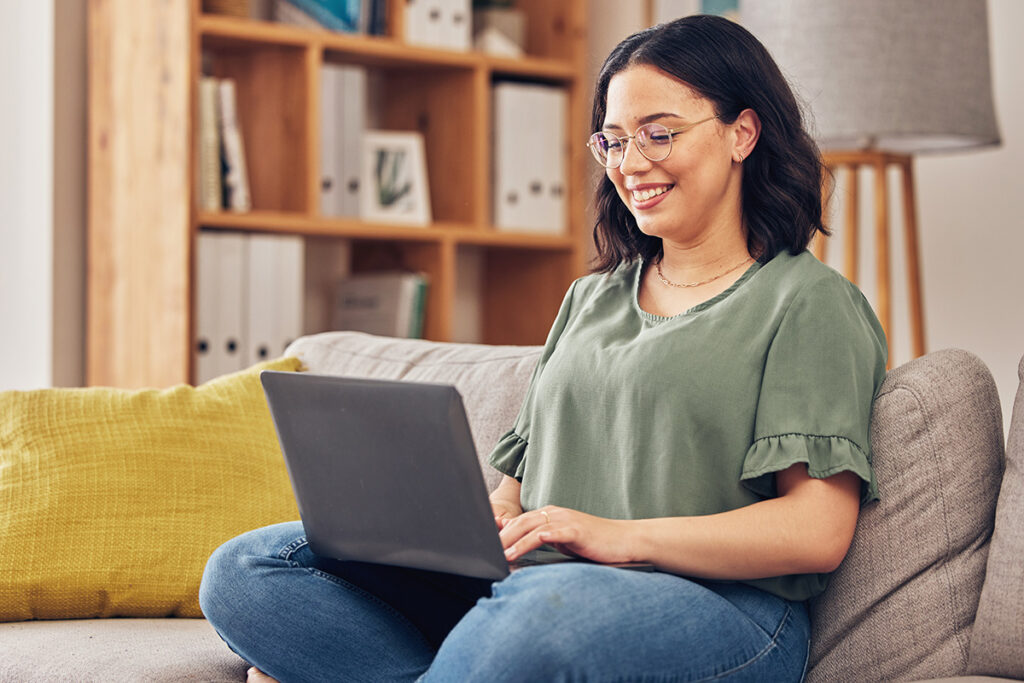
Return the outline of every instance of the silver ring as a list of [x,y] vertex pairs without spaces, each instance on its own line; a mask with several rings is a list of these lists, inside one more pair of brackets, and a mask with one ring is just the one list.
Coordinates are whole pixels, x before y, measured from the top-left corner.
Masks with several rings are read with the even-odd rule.
[[545,519],[547,524],[550,524],[551,522],[549,514],[547,512],[543,510],[539,510],[539,512],[543,515]]

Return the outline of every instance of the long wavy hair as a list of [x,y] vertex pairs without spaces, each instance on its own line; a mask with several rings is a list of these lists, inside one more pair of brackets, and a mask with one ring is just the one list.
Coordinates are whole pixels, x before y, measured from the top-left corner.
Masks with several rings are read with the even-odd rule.
[[[742,111],[749,108],[758,114],[762,126],[758,143],[743,163],[742,188],[742,212],[750,252],[765,262],[785,248],[795,255],[805,249],[816,232],[831,234],[822,221],[822,186],[829,173],[823,164],[817,145],[804,128],[803,117],[795,96],[770,54],[750,32],[733,22],[717,16],[695,15],[652,27],[627,37],[608,56],[597,79],[592,116],[592,130],[600,130],[604,124],[609,83],[613,76],[631,66],[641,64],[653,66],[678,79],[712,103],[716,114],[726,124],[733,123]],[[649,261],[661,258],[662,239],[641,233],[632,214],[619,197],[611,180],[604,174],[596,190],[596,221],[593,235],[597,251],[594,272],[608,272],[639,257]]]

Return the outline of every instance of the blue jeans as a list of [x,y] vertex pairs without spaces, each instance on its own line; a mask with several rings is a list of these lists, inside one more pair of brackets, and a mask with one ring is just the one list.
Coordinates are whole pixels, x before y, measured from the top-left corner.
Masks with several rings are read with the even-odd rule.
[[808,615],[803,603],[790,602],[743,584],[692,580],[665,573],[632,571],[577,562],[522,568],[498,583],[439,573],[326,559],[315,555],[307,545],[301,523],[293,522],[259,529],[229,541],[212,554],[200,589],[200,607],[223,639],[244,659],[282,681],[403,681],[448,682],[485,681],[801,681],[805,669],[809,637]]

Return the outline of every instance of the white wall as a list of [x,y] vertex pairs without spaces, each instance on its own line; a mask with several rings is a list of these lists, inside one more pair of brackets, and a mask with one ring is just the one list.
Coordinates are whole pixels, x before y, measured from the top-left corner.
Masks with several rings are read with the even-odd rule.
[[1003,403],[1004,427],[1008,426],[1014,397],[1018,386],[1017,367],[1024,350],[1024,181],[1024,68],[1024,44],[1019,35],[1024,23],[1024,3],[1019,0],[989,0],[989,19],[995,105],[1004,144],[1000,148],[953,156],[919,158],[917,166],[922,261],[928,348],[959,347],[979,355],[993,372]]
[[0,92],[6,93],[0,111],[0,135],[4,152],[0,160],[0,253],[0,388],[16,388],[48,385],[51,381],[52,359],[52,321],[48,315],[53,283],[52,251],[53,89],[49,76],[53,69],[53,7],[51,3],[11,2],[5,6],[6,21],[0,22]]
[[52,0],[45,2],[2,1],[4,21],[0,23],[0,92],[5,93],[0,115],[0,214],[0,339],[0,390],[82,383],[84,283],[84,250],[85,12],[82,0]]
[[[1006,428],[1018,384],[1017,365],[1024,351],[1024,268],[1024,184],[1020,169],[1024,167],[1024,58],[1024,43],[1017,35],[1024,23],[1024,3],[1019,0],[989,0],[990,43],[995,104],[1003,140],[1002,147],[953,155],[917,157],[916,174],[927,350],[955,347],[965,349],[979,356],[990,367],[1000,391]],[[618,41],[642,27],[646,17],[639,7],[647,3],[621,3],[610,0],[590,0],[590,41],[591,73],[594,78],[602,60]],[[898,240],[892,245],[893,321],[890,350],[895,365],[910,359],[903,244]],[[861,228],[861,286],[870,300],[874,298],[872,226],[867,222]],[[653,15],[656,20],[684,15],[699,6],[698,0],[653,0]],[[901,236],[901,219],[894,177],[890,183],[893,211],[892,234]],[[829,249],[828,262],[836,268],[841,264],[841,226],[837,224],[837,234]],[[861,215],[866,222],[873,216],[871,194],[862,189]],[[833,205],[833,216],[842,216],[841,186]],[[864,176],[860,187],[870,189],[871,185]]]

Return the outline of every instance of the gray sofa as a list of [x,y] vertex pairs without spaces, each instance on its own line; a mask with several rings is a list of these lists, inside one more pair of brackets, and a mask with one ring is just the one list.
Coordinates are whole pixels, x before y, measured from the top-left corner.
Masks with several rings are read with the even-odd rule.
[[[890,372],[877,399],[872,421],[872,446],[883,501],[864,509],[850,553],[823,596],[812,603],[814,630],[808,681],[987,680],[1024,680],[1024,384],[1018,392],[1006,455],[998,396],[990,373],[981,361],[963,350],[936,351]],[[112,619],[69,621],[40,621],[0,624],[0,681],[241,681],[247,666],[223,645],[205,621],[181,619]],[[503,347],[386,339],[353,333],[330,333],[298,339],[290,348],[314,372],[450,383],[459,388],[469,412],[477,448],[482,455],[513,422],[540,349],[536,347]],[[500,476],[492,470],[485,475],[493,487]]]

